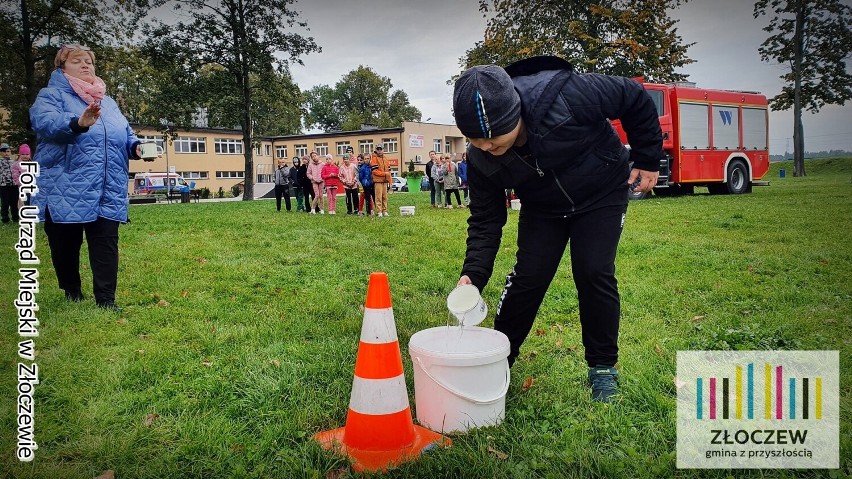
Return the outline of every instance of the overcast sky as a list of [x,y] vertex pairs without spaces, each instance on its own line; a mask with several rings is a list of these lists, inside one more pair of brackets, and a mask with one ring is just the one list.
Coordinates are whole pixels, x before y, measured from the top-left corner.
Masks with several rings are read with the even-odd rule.
[[[361,65],[370,66],[377,74],[391,78],[394,89],[405,90],[412,104],[422,112],[424,121],[452,124],[452,87],[445,82],[459,71],[459,58],[483,36],[486,21],[478,10],[478,0],[357,0],[343,1],[321,0],[301,0],[295,5],[309,25],[310,33],[324,52],[303,57],[304,66],[295,65],[291,67],[295,81],[304,91],[321,84],[333,86],[345,74]],[[700,87],[759,91],[769,97],[779,93],[783,84],[779,78],[785,69],[761,61],[756,50],[768,34],[760,29],[768,23],[767,17],[752,18],[753,2],[736,0],[692,0],[671,15],[680,20],[679,31],[685,43],[695,42],[687,54],[697,62],[681,70]],[[852,151],[852,105],[824,107],[817,115],[806,113],[803,118],[807,150],[845,149]],[[770,115],[770,148],[774,155],[792,149],[792,111],[778,111]]]

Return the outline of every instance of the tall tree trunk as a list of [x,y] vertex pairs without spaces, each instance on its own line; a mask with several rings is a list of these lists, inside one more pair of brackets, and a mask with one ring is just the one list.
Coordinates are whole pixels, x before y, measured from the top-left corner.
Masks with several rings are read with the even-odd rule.
[[251,91],[250,80],[248,72],[248,66],[244,65],[242,72],[241,86],[242,86],[243,115],[242,128],[245,159],[245,164],[244,183],[245,187],[243,200],[248,201],[253,200],[254,196],[253,192],[254,182],[252,136],[251,103]]
[[238,63],[239,73],[238,83],[242,101],[242,128],[245,161],[243,201],[250,201],[254,199],[254,176],[252,142],[251,99],[251,89],[247,53],[242,50],[246,40],[247,30],[245,16],[245,6],[242,0],[238,0],[236,4],[235,13],[234,31],[235,55]]
[[801,89],[801,84],[804,37],[803,39],[804,25],[807,17],[806,12],[806,6],[807,2],[803,0],[797,0],[797,7],[794,40],[794,47],[795,51],[794,56],[794,130],[793,134],[794,144],[794,177],[806,176],[804,165],[804,134],[802,120]]
[[[21,0],[21,5],[22,27],[20,39],[20,45],[24,69],[25,105],[27,108],[35,102],[39,89],[37,86],[35,76],[35,64],[33,48],[34,40],[27,2],[27,0]],[[30,144],[35,148],[35,136],[30,123],[28,112],[24,111],[25,118],[21,119],[19,125],[26,127],[26,137],[24,141]],[[13,117],[17,114],[22,112],[14,112]]]
[[22,49],[22,59],[24,64],[25,78],[24,76],[26,101],[29,106],[33,103],[37,92],[35,86],[35,67],[33,59],[33,43],[27,0],[21,0],[21,5],[22,27],[20,40],[20,44]]

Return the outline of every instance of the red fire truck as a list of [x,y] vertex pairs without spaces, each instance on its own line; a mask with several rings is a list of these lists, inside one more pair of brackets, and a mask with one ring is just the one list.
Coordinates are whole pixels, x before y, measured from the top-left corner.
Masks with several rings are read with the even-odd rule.
[[[701,89],[689,82],[666,84],[645,83],[639,80],[656,104],[663,136],[663,146],[666,156],[661,162],[660,176],[653,193],[662,196],[693,193],[694,186],[706,186],[711,194],[739,194],[751,191],[752,186],[769,185],[764,181],[760,181],[769,169],[768,132],[768,109],[766,97],[756,92]],[[619,121],[612,122],[623,142],[627,145],[627,139]],[[648,193],[632,193],[632,199],[643,199]]]

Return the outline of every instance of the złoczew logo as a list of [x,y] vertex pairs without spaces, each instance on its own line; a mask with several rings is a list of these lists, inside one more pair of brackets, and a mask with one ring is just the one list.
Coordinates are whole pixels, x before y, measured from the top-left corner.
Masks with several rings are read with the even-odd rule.
[[837,351],[679,351],[677,355],[677,468],[839,468],[839,355]]

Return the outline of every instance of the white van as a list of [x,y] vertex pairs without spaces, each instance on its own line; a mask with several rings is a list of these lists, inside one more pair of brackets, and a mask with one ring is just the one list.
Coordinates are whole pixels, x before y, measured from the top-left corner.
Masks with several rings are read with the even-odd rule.
[[150,194],[156,192],[167,192],[167,187],[166,180],[168,177],[168,190],[183,193],[189,193],[195,186],[195,182],[187,183],[183,177],[176,173],[154,172],[149,172],[145,173],[136,173],[134,179],[133,194]]

